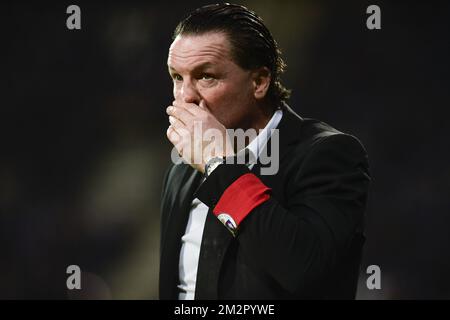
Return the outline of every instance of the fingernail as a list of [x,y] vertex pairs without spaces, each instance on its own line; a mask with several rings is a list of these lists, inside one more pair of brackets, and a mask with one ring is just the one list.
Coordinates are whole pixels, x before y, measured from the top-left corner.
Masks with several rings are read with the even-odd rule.
[[173,108],[174,107],[170,106],[168,108],[167,106],[166,112],[168,113],[172,112]]

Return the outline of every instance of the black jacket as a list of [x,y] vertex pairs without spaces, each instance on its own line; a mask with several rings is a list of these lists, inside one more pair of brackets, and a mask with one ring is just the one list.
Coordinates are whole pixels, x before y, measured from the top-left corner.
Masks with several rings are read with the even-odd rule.
[[[353,299],[355,295],[364,238],[363,233],[364,216],[369,184],[368,159],[364,148],[355,137],[343,133],[320,121],[300,117],[286,105],[279,126],[279,143],[280,165],[277,175],[260,175],[260,162],[250,170],[244,165],[220,165],[200,187],[202,174],[185,164],[173,165],[166,174],[162,194],[160,275],[159,291],[160,299],[178,299],[179,272],[178,268],[181,239],[185,231],[192,200],[197,197],[210,208],[205,225],[199,259],[195,299]],[[213,214],[212,210],[226,188],[239,177],[248,172],[254,173],[264,184],[272,189],[271,198],[256,208],[243,220],[235,238],[229,231]]]

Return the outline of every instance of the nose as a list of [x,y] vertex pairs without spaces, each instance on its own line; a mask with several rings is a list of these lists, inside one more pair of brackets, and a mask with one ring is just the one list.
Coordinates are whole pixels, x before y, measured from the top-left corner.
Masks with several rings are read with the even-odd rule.
[[190,103],[199,104],[201,99],[200,94],[191,81],[184,81],[182,87],[181,86],[180,98],[186,103]]

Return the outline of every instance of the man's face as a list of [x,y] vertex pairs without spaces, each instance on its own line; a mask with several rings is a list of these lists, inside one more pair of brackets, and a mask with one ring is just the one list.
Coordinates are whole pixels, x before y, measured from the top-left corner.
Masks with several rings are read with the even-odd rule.
[[233,62],[231,57],[230,44],[226,35],[218,32],[213,32],[200,35],[183,35],[176,37],[169,50],[168,63],[169,71],[173,80],[173,93],[175,100],[190,103],[199,104],[202,99],[210,111],[226,128],[240,128],[246,126],[251,116],[251,111],[256,102],[253,92],[253,84],[251,72],[243,69]]

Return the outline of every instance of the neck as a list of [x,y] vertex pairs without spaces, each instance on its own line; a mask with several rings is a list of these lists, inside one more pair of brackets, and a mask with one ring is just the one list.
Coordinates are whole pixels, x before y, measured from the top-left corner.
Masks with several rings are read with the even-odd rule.
[[250,127],[248,128],[252,128],[258,131],[261,130],[266,127],[266,126],[272,117],[275,111],[274,108],[266,103],[263,104],[259,106],[258,106],[256,110],[255,115],[252,120],[253,120]]
[[[272,106],[264,105],[260,105],[255,108],[255,112],[251,116],[247,117],[247,122],[242,124],[241,128],[245,131],[249,129],[254,129],[258,133],[265,128],[272,117],[275,111]],[[245,146],[247,146],[251,141],[245,138]],[[234,146],[237,153],[237,144],[235,140]]]

